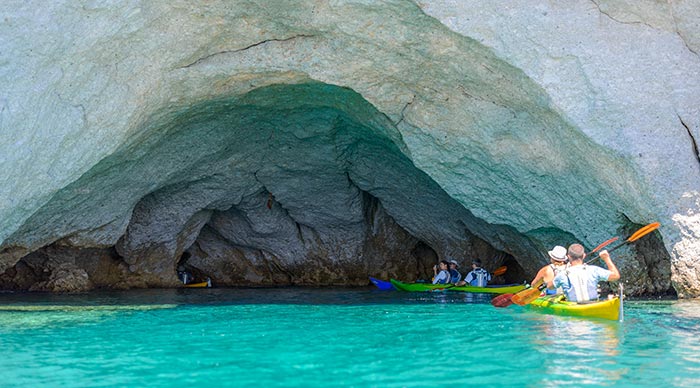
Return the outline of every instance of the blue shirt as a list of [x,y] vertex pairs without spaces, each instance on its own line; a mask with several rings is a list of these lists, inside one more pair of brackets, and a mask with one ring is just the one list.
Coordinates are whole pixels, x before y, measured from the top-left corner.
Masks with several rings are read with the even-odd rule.
[[567,300],[574,302],[581,302],[597,300],[598,298],[597,286],[598,282],[607,280],[612,272],[597,266],[587,265],[580,265],[576,266],[572,266],[556,275],[553,281],[554,287],[561,287],[566,295]]
[[456,269],[452,269],[448,272],[450,272],[450,278],[451,276],[450,282],[452,283],[456,283],[461,280],[461,274]]

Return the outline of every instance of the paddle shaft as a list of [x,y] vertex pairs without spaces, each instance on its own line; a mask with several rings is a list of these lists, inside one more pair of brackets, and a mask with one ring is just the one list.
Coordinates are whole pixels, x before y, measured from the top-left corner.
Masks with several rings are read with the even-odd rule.
[[[627,240],[613,247],[608,250],[609,253],[614,251],[634,241]],[[600,256],[599,252],[596,252],[596,255],[590,259],[584,262],[586,263],[584,264],[588,264],[593,261],[599,258],[600,258]]]
[[[625,245],[635,241],[657,229],[661,225],[658,222],[654,222],[643,227],[638,230],[633,234],[628,239],[621,243],[608,250],[608,252],[612,252],[621,247]],[[597,253],[596,255],[584,263],[587,264],[599,258],[601,256]],[[596,249],[596,250],[602,248],[603,244]],[[614,240],[608,240],[611,242]]]

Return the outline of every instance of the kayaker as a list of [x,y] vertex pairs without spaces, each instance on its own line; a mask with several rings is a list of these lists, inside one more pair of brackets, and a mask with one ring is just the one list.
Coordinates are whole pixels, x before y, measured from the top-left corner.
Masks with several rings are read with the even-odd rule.
[[459,282],[460,281],[462,276],[458,269],[459,265],[457,261],[453,259],[449,261],[450,282],[455,284]]
[[185,284],[191,283],[194,279],[194,278],[191,272],[187,271],[185,267],[181,265],[177,267],[177,274],[179,279]]
[[[445,260],[439,261],[439,267],[436,265],[433,267],[434,273],[432,284],[445,284],[450,283],[449,263]],[[438,268],[440,269],[438,273]]]
[[552,281],[547,283],[547,287],[551,289],[562,287],[568,301],[577,302],[581,302],[594,301],[598,299],[598,295],[597,286],[599,281],[616,281],[620,279],[619,271],[611,259],[608,250],[602,250],[599,255],[608,268],[607,270],[597,266],[584,264],[584,259],[586,256],[584,248],[581,244],[572,244],[568,249],[567,256],[570,262],[569,267],[556,275]]
[[486,270],[482,268],[482,263],[480,259],[475,259],[472,263],[472,271],[469,272],[464,279],[465,283],[472,285],[472,286],[485,287],[491,279],[491,275]]
[[[543,283],[547,284],[552,281],[557,274],[566,268],[567,260],[567,249],[562,246],[556,246],[551,250],[547,252],[550,258],[550,263],[540,269],[530,284],[536,284],[541,279],[543,279]],[[547,295],[562,294],[564,289],[558,288],[554,290],[545,289],[545,294]]]

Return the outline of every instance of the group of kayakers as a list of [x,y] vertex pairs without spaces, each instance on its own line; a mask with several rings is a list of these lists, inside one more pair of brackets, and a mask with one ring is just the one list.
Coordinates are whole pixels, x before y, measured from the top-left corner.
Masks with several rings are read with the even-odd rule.
[[607,250],[600,251],[599,257],[604,261],[608,269],[584,263],[586,255],[584,248],[580,243],[570,245],[568,249],[561,246],[556,246],[548,252],[551,262],[538,271],[531,284],[538,284],[541,279],[546,287],[545,294],[563,294],[569,302],[585,302],[598,300],[598,282],[603,281],[615,281],[620,279],[620,275]]
[[472,260],[472,269],[463,280],[460,272],[459,271],[459,263],[455,260],[443,260],[433,267],[434,275],[432,282],[434,284],[446,284],[451,283],[457,286],[462,286],[467,284],[484,288],[491,279],[491,275],[489,272],[482,268],[482,262],[478,259]]
[[[531,285],[537,285],[542,281],[545,295],[552,295],[560,294],[566,297],[566,300],[574,302],[583,302],[594,301],[598,299],[598,282],[603,281],[615,281],[620,279],[620,275],[607,250],[600,251],[599,257],[605,262],[608,269],[584,263],[586,256],[584,248],[580,243],[570,245],[568,249],[562,246],[556,246],[548,252],[550,263],[540,269],[532,281]],[[472,269],[463,280],[459,268],[459,263],[455,260],[443,260],[433,267],[434,275],[432,284],[453,284],[457,286],[467,285],[485,287],[491,279],[491,274],[482,267],[482,262],[476,258],[472,263]]]

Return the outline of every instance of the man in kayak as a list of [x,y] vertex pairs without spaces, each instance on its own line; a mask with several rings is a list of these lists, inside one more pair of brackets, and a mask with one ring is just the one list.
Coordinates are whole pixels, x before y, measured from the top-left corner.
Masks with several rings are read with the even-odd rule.
[[179,265],[177,269],[177,274],[179,279],[185,284],[191,283],[194,279],[194,278],[191,272],[187,270],[186,269],[183,265]]
[[458,283],[461,279],[461,274],[458,269],[459,265],[455,259],[449,261],[450,282],[453,283]]
[[469,284],[473,286],[485,287],[491,279],[491,275],[486,270],[481,267],[482,263],[480,259],[475,259],[472,263],[472,271],[467,274],[464,280],[465,284]]
[[[547,284],[552,281],[557,274],[566,268],[567,256],[567,249],[562,246],[556,246],[551,250],[547,252],[550,258],[550,263],[540,269],[530,284],[536,284],[541,279],[543,279],[543,284]],[[545,295],[563,294],[563,291],[560,287],[555,290],[545,289]]]
[[597,266],[584,264],[583,260],[586,256],[584,248],[581,244],[572,244],[568,249],[567,256],[570,262],[569,267],[556,275],[552,281],[547,283],[547,287],[551,289],[562,287],[568,301],[577,302],[584,302],[598,300],[597,284],[601,281],[616,281],[620,279],[619,271],[611,259],[608,250],[601,251],[599,256],[605,263],[608,268],[607,270]]

